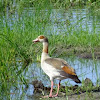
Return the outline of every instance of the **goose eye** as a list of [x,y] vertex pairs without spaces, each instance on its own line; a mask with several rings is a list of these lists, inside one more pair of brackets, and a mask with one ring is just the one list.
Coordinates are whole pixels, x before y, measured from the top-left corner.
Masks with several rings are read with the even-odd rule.
[[43,36],[38,37],[41,39],[42,39],[46,38]]

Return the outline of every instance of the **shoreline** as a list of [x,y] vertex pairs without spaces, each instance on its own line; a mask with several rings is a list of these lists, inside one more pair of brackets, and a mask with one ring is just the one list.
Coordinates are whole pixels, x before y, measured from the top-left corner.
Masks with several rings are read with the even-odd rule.
[[[99,48],[94,48],[94,50],[90,49],[92,48],[88,48],[74,47],[66,48],[62,47],[58,47],[54,50],[56,51],[52,54],[59,54],[58,57],[61,56],[66,56],[64,55],[69,56],[76,56],[80,58],[89,59],[100,59],[100,48],[98,47]],[[61,48],[61,49],[60,50],[60,48]]]

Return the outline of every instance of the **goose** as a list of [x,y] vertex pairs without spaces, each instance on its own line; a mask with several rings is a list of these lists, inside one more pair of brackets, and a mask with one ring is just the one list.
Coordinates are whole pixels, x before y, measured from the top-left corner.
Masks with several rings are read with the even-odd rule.
[[[41,67],[44,72],[49,76],[51,82],[51,86],[50,93],[48,96],[43,96],[46,97],[54,97],[58,96],[59,88],[60,88],[60,84],[61,80],[69,78],[76,82],[77,83],[81,83],[81,82],[76,74],[75,69],[70,66],[65,60],[58,58],[53,58],[49,56],[48,51],[48,45],[49,47],[48,38],[46,36],[42,35],[38,36],[34,41],[33,39],[33,43],[35,43],[39,42],[43,43],[43,49],[41,57]],[[58,79],[59,81],[58,88],[57,86],[57,91],[56,95],[52,95],[53,88],[54,82],[53,83],[54,79]]]

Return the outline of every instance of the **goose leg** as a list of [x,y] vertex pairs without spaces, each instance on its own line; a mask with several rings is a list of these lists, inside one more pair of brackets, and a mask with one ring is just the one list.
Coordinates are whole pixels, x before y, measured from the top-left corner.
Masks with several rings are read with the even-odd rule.
[[51,81],[51,88],[50,92],[49,97],[52,97],[53,85],[53,81]]
[[49,96],[43,96],[43,98],[54,97],[52,96],[53,86],[53,81],[51,81],[51,88]]
[[56,95],[52,95],[53,87],[54,84],[52,80],[51,83],[51,88],[49,96],[44,96],[44,98],[51,97],[57,97],[58,95],[59,90],[60,86],[60,82],[62,81],[59,81],[59,82]]
[[58,86],[56,95],[51,96],[53,97],[57,97],[58,95],[59,90],[60,86],[60,84],[61,80],[60,79]]

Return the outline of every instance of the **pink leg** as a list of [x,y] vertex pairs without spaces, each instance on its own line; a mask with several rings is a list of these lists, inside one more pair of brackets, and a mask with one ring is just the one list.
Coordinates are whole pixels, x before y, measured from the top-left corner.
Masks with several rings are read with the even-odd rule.
[[53,81],[51,81],[51,88],[50,92],[49,97],[52,97],[53,85]]
[[57,97],[58,96],[59,88],[60,88],[60,84],[61,80],[60,79],[58,86],[57,92],[56,95],[51,96],[53,97]]
[[51,81],[51,88],[49,96],[43,96],[43,98],[54,97],[52,96],[53,86],[53,81]]
[[59,81],[59,82],[56,95],[52,95],[53,87],[53,81],[51,81],[51,88],[49,96],[44,96],[43,98],[53,97],[57,97],[58,95],[59,90],[60,86],[60,82],[62,81]]

